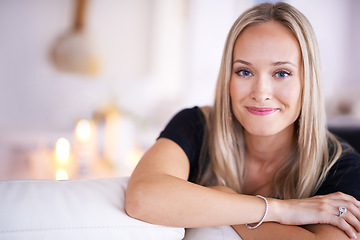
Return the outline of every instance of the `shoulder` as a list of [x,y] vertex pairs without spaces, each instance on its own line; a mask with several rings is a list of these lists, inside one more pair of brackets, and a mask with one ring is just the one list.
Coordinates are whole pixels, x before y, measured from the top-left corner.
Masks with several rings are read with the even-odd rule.
[[195,107],[183,109],[174,115],[165,128],[160,134],[159,138],[166,138],[171,140],[178,144],[185,152],[191,162],[196,161],[199,155],[200,150],[202,145],[206,124],[204,115],[200,107],[195,106]]
[[181,110],[174,115],[174,118],[194,119],[201,118],[203,115],[200,107],[196,106],[195,106],[191,108],[185,108]]
[[[360,156],[358,152],[351,146],[350,146],[348,142],[338,137],[336,137],[337,139],[340,143],[342,148],[342,152],[341,155],[332,168],[332,171],[339,170],[343,170],[348,171],[355,168],[355,169],[360,168]],[[329,151],[329,155],[333,154],[334,148],[335,147],[330,146]]]
[[180,129],[186,130],[185,129],[189,130],[200,125],[204,124],[205,120],[204,116],[201,109],[197,106],[195,106],[195,107],[182,109],[182,110],[176,113],[172,118],[168,124],[165,130],[170,130],[172,129],[177,131]]
[[341,177],[346,177],[344,176],[350,174],[348,177],[352,175],[352,173],[354,174],[353,178],[354,177],[358,178],[360,183],[360,155],[352,148],[346,145],[344,146],[343,147],[343,151],[341,155],[334,165],[331,169],[329,174],[336,175],[344,175]]
[[345,142],[341,140],[341,144],[343,149],[342,154],[329,171],[323,183],[320,187],[316,194],[327,194],[339,191],[351,195],[360,200],[360,155],[351,147]]

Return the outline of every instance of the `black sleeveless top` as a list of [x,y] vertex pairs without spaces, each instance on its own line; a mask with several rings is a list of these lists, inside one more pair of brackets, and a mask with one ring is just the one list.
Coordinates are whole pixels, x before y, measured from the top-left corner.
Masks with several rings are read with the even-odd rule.
[[[204,135],[205,123],[205,118],[200,108],[198,107],[192,107],[194,108],[185,109],[176,114],[161,133],[159,138],[167,138],[178,144],[185,151],[190,163],[190,172],[188,180],[195,183],[201,167],[199,163],[201,149]],[[339,191],[351,195],[359,200],[360,200],[360,155],[351,148],[344,152],[344,153],[330,170],[324,181],[315,195],[323,195]],[[343,146],[346,148],[346,143],[342,141]]]

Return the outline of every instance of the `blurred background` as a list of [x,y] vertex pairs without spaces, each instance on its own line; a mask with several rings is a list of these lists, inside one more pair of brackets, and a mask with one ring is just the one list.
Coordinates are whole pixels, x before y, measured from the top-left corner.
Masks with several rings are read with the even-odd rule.
[[[0,179],[79,179],[122,176],[129,175],[143,153],[155,140],[169,119],[182,108],[212,104],[214,89],[226,35],[235,19],[246,9],[262,1],[246,0],[0,0]],[[316,32],[320,47],[323,70],[324,88],[329,124],[339,126],[360,125],[360,44],[360,0],[287,0],[308,17]]]

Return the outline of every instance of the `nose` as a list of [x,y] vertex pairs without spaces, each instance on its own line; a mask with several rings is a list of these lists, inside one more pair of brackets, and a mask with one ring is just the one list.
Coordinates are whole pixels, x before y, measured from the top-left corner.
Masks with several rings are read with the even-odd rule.
[[273,95],[271,80],[266,78],[267,77],[261,77],[261,76],[256,79],[254,79],[253,85],[252,87],[251,98],[256,101],[259,102],[263,102],[268,101],[272,99],[272,93]]

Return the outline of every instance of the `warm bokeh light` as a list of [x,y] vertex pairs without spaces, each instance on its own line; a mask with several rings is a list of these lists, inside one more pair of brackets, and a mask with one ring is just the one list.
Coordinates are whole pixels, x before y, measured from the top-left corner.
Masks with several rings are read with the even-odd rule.
[[65,161],[69,158],[70,152],[70,143],[67,139],[63,138],[60,138],[56,143],[56,154],[57,158],[61,161]]
[[68,174],[64,169],[58,169],[56,172],[56,180],[67,180],[69,179]]
[[81,141],[85,141],[86,140],[90,137],[91,131],[91,126],[89,121],[83,119],[79,121],[76,127],[76,132],[77,136]]

